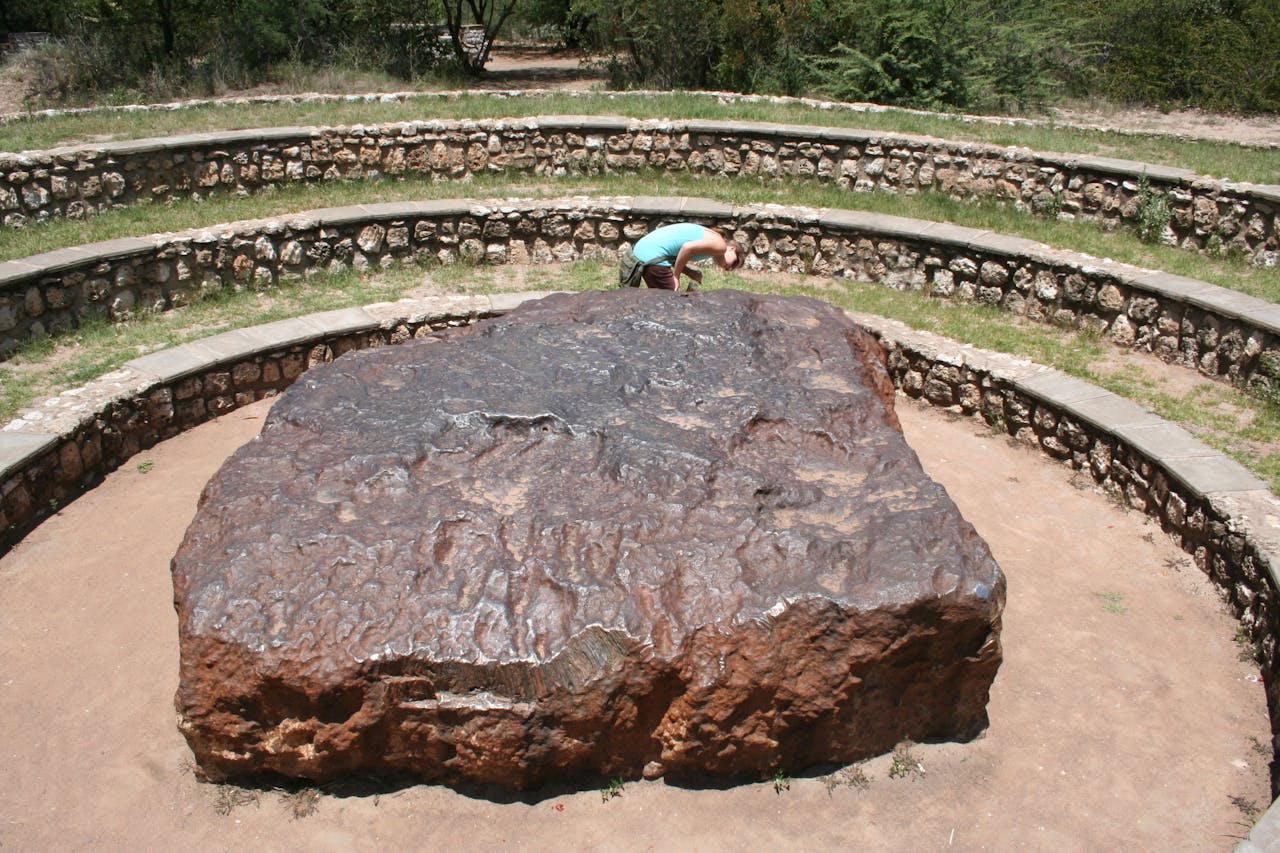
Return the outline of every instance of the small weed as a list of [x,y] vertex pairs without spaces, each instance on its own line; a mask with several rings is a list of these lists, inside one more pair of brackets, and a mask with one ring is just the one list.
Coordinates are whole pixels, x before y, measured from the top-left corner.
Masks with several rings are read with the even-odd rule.
[[1233,804],[1248,819],[1252,820],[1261,814],[1261,809],[1254,801],[1241,796],[1231,796],[1230,799]]
[[1095,596],[1102,601],[1104,610],[1111,613],[1122,614],[1128,611],[1124,602],[1123,595],[1116,593],[1095,593]]
[[611,799],[621,797],[625,790],[625,784],[623,779],[619,778],[615,778],[608,783],[608,785],[600,790],[602,801],[608,803]]
[[861,765],[854,765],[845,768],[824,778],[824,784],[830,797],[835,789],[843,786],[850,787],[860,790],[865,790],[870,784],[870,780]]
[[137,472],[140,474],[147,474],[154,468],[154,462],[150,460],[141,462],[137,466]]
[[217,787],[214,799],[214,808],[216,813],[223,816],[230,815],[237,807],[252,805],[257,807],[260,803],[259,792],[230,785],[221,785]]
[[1254,639],[1253,632],[1243,624],[1236,627],[1234,641],[1239,647],[1237,659],[1242,662],[1261,662],[1261,644]]
[[1183,615],[1179,614],[1175,614],[1172,618],[1176,621],[1184,621],[1185,617]]
[[791,786],[791,779],[780,769],[775,772],[772,781],[773,787],[776,794],[780,795],[784,791],[789,791]]
[[1065,193],[1061,189],[1051,192],[1043,192],[1032,199],[1031,205],[1034,212],[1041,216],[1053,219],[1058,218],[1064,209]]
[[1247,387],[1251,395],[1264,402],[1272,404],[1280,404],[1280,356],[1271,351],[1263,353],[1259,356],[1254,376]]
[[56,513],[58,510],[60,505],[58,499],[52,498],[48,501],[48,505],[50,513]]
[[304,788],[299,791],[283,793],[283,799],[286,809],[296,821],[310,816],[317,811],[319,803],[319,792],[314,788]]
[[1132,508],[1129,497],[1122,488],[1118,488],[1108,484],[1104,489],[1104,496],[1110,504],[1121,512],[1127,514]]
[[1151,190],[1148,177],[1144,174],[1140,181],[1137,201],[1138,205],[1136,226],[1139,239],[1145,243],[1155,243],[1160,241],[1168,225],[1171,214],[1171,206],[1167,194]]
[[1265,758],[1270,758],[1272,751],[1270,746],[1264,743],[1258,738],[1250,735],[1249,740],[1251,744],[1251,748],[1254,753]]
[[909,741],[904,741],[896,746],[892,757],[888,774],[891,779],[902,778],[912,776],[923,776],[925,772],[924,764],[909,750],[914,744]]

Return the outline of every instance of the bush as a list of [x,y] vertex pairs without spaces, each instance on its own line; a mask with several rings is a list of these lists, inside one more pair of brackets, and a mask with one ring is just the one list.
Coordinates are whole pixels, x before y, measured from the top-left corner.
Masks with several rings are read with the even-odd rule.
[[1098,94],[1116,100],[1168,106],[1189,105],[1221,110],[1254,112],[1280,110],[1280,5],[1271,0],[1088,0],[1078,4],[1084,35],[1099,46],[1096,64],[1075,84],[1076,92]]
[[952,0],[943,3],[924,0],[876,0],[867,8],[867,22],[854,43],[838,45],[825,55],[810,60],[819,90],[831,97],[930,109],[947,108],[1022,110],[1042,108],[1051,98],[1057,86],[1056,64],[1071,51],[1072,39],[1062,23],[1060,4],[1017,0]]
[[838,44],[828,56],[815,59],[811,64],[817,74],[820,92],[840,100],[853,100],[922,108],[966,105],[966,48],[955,44],[937,24],[936,16],[926,8],[891,8],[873,21],[860,47]]
[[595,44],[611,51],[612,55],[605,67],[614,88],[651,87],[670,89],[706,87],[711,79],[711,71],[719,56],[718,41],[718,25],[720,6],[718,0],[636,0],[624,3],[613,0],[589,0],[574,8],[592,20],[592,37]]

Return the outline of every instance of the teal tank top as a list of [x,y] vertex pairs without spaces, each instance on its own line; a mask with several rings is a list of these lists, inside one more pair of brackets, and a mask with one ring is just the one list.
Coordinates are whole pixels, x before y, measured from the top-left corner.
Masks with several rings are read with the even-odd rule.
[[[641,238],[633,247],[633,252],[638,260],[647,264],[658,258],[669,256],[673,261],[684,243],[702,239],[705,231],[703,226],[691,223],[679,223],[658,228]],[[711,256],[703,254],[693,256],[692,260],[706,260]],[[664,265],[671,266],[671,261],[663,261]]]

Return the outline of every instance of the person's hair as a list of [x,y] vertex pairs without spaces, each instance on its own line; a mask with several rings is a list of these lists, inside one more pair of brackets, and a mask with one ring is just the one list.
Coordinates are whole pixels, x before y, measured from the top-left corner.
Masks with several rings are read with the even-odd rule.
[[744,262],[744,255],[742,246],[735,241],[728,241],[728,247],[734,248],[735,260],[728,268],[730,270],[735,270],[742,266]]

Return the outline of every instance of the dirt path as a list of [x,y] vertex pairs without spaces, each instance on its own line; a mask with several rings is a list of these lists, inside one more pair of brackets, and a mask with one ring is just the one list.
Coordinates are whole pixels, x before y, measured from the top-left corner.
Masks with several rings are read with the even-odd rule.
[[628,783],[621,796],[604,801],[598,791],[544,792],[525,801],[499,803],[427,785],[374,793],[305,790],[292,795],[197,783],[172,710],[178,652],[168,562],[192,513],[200,487],[232,449],[258,432],[266,404],[242,410],[156,447],[48,520],[0,563],[0,849],[378,850],[399,848],[480,850],[503,846],[540,850],[736,850],[746,837],[759,849],[1095,849],[1228,850],[1246,831],[1249,810],[1267,804],[1265,699],[1254,665],[1239,660],[1233,624],[1204,580],[1155,528],[1092,492],[1074,489],[1058,466],[979,427],[899,400],[908,441],[988,541],[1010,580],[1004,627],[1005,661],[990,698],[991,729],[972,744],[917,745],[910,751],[924,771],[890,779],[888,756],[865,764],[866,785],[854,784],[853,774],[794,780],[779,793],[768,782],[720,790],[687,790],[655,782]]

